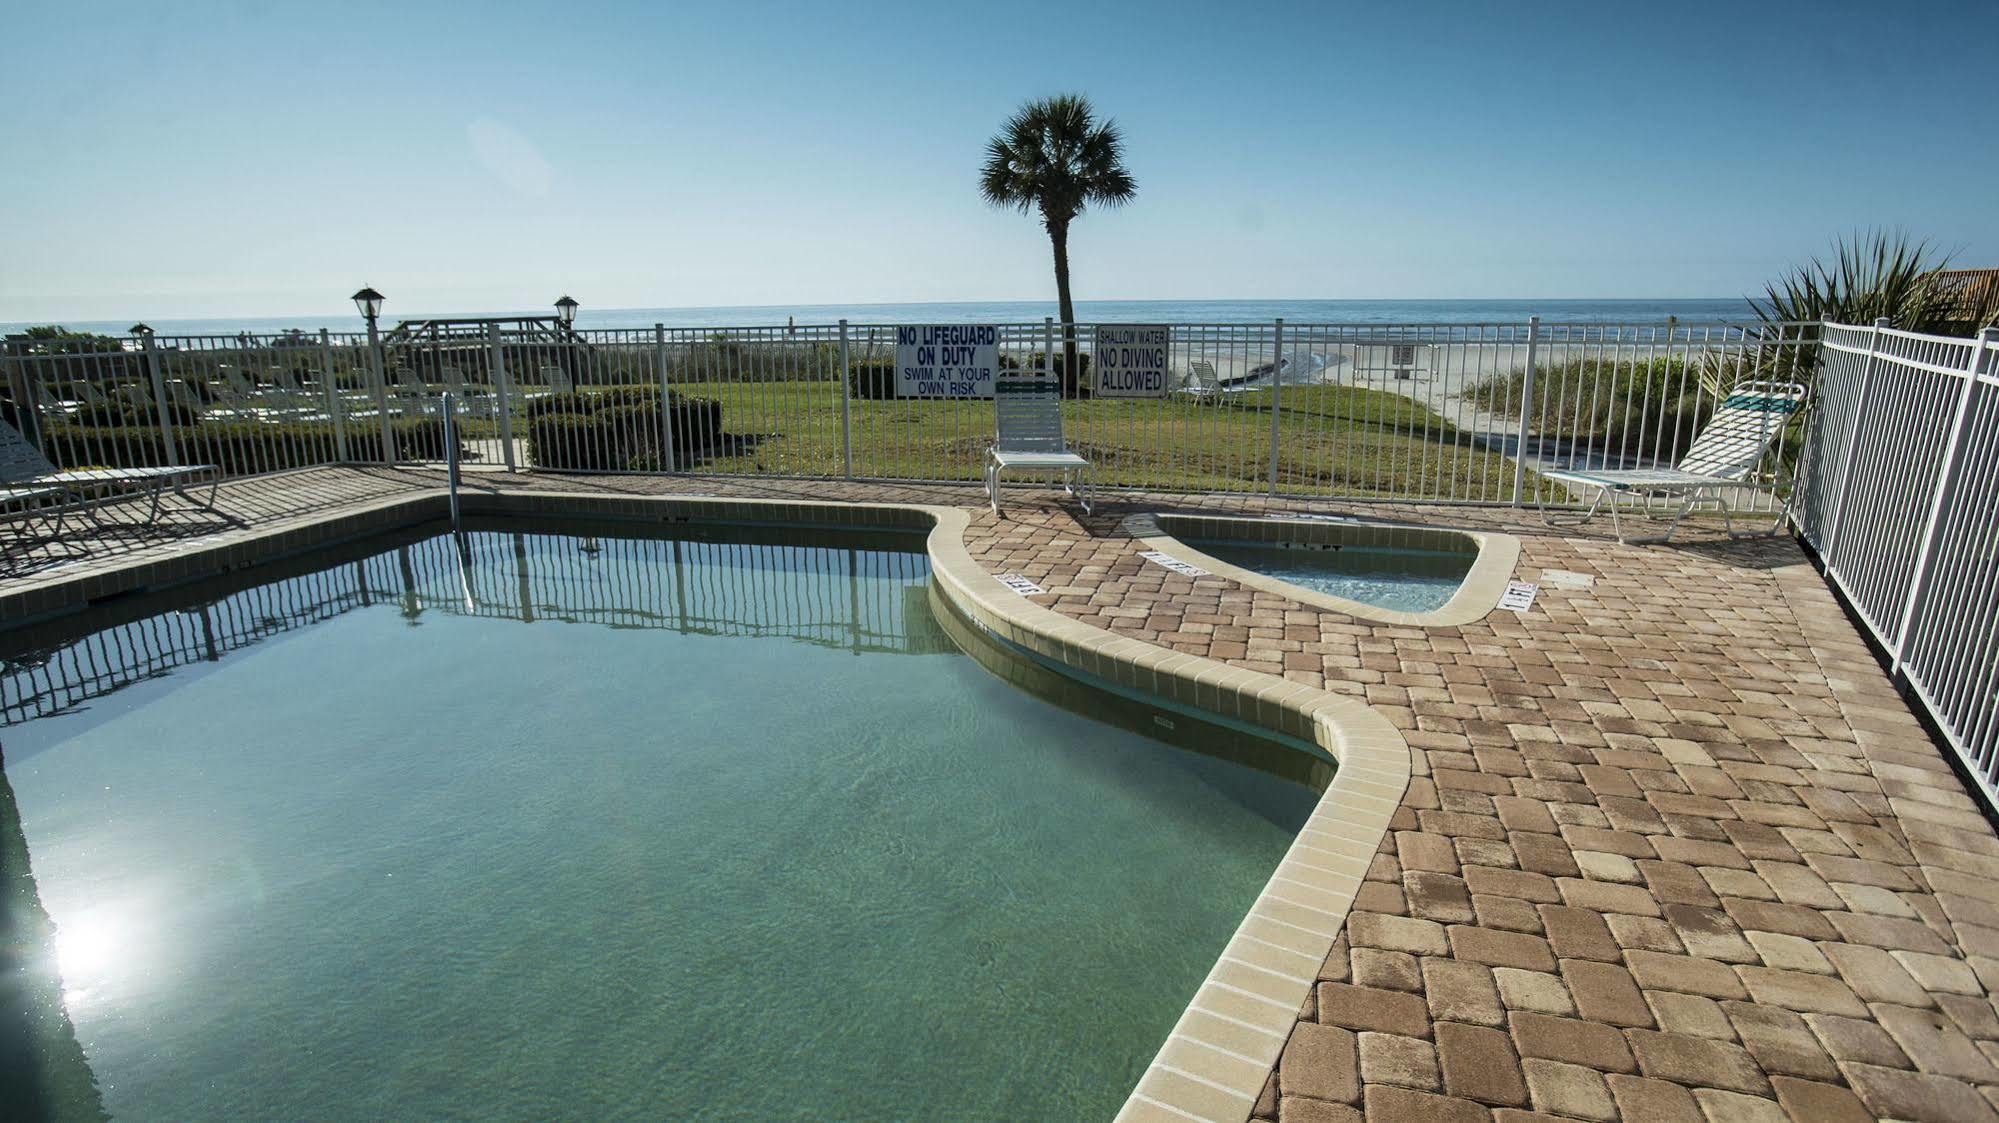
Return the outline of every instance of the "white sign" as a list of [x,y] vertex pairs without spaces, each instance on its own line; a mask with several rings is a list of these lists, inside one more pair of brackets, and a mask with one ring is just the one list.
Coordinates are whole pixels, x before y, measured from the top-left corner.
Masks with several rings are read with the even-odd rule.
[[1011,590],[1024,596],[1042,595],[1045,591],[1038,584],[1023,576],[1011,573],[996,574],[998,580]]
[[1140,556],[1153,563],[1175,572],[1194,577],[1209,576],[1209,572],[1159,551],[1143,551]]
[[897,395],[903,397],[958,398],[992,398],[999,365],[997,328],[989,325],[930,325],[897,327],[895,352]]
[[1168,325],[1098,325],[1096,329],[1091,357],[1094,396],[1105,398],[1161,398],[1167,394],[1167,370],[1172,331]]
[[1498,607],[1523,614],[1530,610],[1534,602],[1538,589],[1536,584],[1514,581],[1509,583],[1505,592],[1498,602]]

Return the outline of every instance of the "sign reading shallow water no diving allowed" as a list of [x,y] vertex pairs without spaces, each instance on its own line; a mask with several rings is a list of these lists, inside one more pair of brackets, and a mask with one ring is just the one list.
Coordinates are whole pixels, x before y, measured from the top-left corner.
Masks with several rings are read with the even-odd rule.
[[1161,398],[1167,393],[1167,370],[1171,333],[1169,325],[1097,325],[1092,350],[1093,395],[1102,398]]
[[897,395],[901,397],[945,398],[994,398],[994,381],[999,365],[996,327],[988,325],[918,325],[897,327],[895,353]]

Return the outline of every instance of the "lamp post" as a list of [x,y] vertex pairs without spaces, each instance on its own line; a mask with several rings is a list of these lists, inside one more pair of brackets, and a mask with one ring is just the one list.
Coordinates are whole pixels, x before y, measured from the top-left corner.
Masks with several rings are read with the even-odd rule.
[[169,463],[180,463],[174,426],[168,411],[164,377],[158,355],[155,349],[154,330],[142,321],[129,329],[143,357],[144,370],[161,433],[162,445]]
[[571,296],[564,294],[554,304],[562,330],[559,334],[567,345],[561,348],[559,353],[562,366],[573,383],[579,379],[578,360],[582,357],[577,352],[573,327],[575,316],[579,305]]
[[385,297],[371,287],[364,287],[351,297],[366,322],[370,368],[373,379],[382,446],[381,455],[384,464],[391,465],[396,461],[394,440],[388,410],[383,360],[378,329],[378,319]]

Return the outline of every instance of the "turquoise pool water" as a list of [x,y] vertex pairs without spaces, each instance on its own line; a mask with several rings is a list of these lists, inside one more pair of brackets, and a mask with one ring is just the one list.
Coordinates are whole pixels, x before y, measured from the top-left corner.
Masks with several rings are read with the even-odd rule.
[[1331,548],[1317,545],[1259,542],[1230,539],[1189,538],[1193,547],[1218,559],[1299,586],[1370,605],[1400,611],[1421,612],[1443,607],[1453,596],[1476,558],[1476,551],[1456,552],[1362,546]]
[[7,974],[8,1115],[144,1119],[353,1118],[1082,1119],[1113,1114],[1317,799],[1312,788],[1085,718],[1007,685],[958,652],[928,606],[924,555],[908,540],[705,529],[667,540],[479,530],[363,551],[261,586],[205,590],[203,603],[95,618],[90,635],[17,636],[0,683],[0,848],[18,964]]

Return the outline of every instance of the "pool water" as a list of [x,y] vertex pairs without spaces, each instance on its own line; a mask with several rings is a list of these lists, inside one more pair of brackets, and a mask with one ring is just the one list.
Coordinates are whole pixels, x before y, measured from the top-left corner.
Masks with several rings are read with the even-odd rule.
[[1476,557],[1476,551],[1460,552],[1362,546],[1333,547],[1299,543],[1255,542],[1235,539],[1189,538],[1195,548],[1218,559],[1308,589],[1391,610],[1421,613],[1443,607],[1455,594]]
[[18,1047],[0,1116],[195,1120],[235,1118],[1109,1118],[1142,1071],[1318,798],[1313,788],[1094,721],[1014,689],[959,652],[930,610],[921,544],[893,537],[693,528],[670,540],[483,529],[351,551],[337,563],[283,578],[12,650],[0,682],[0,854],[7,876],[7,933],[22,950],[1,1012]]

